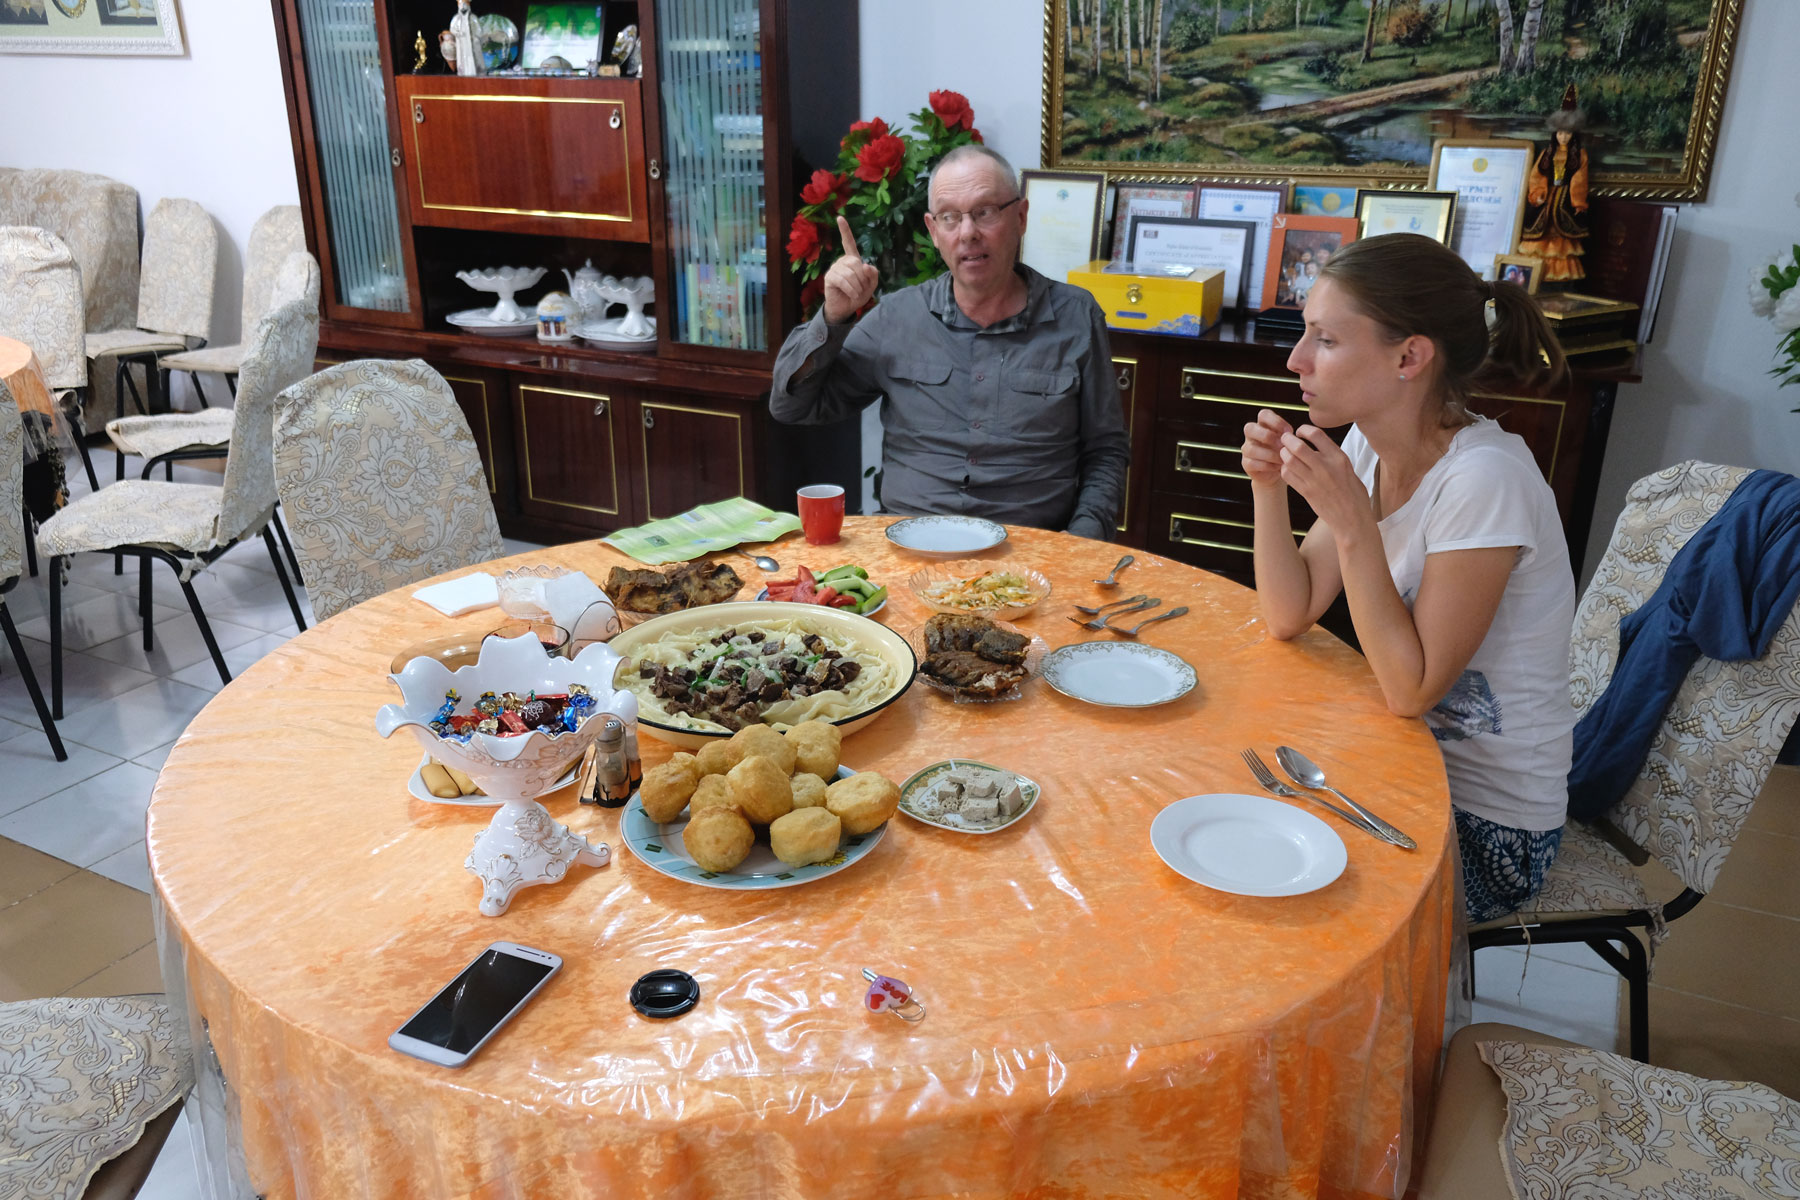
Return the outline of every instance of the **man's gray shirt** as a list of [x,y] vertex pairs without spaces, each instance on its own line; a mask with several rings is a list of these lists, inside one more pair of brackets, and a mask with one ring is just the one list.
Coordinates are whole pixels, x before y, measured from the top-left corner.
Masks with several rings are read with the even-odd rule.
[[1106,540],[1119,523],[1130,447],[1102,312],[1088,292],[1049,279],[1022,265],[1015,268],[1028,286],[1022,312],[983,329],[965,316],[955,302],[949,274],[886,296],[855,324],[830,325],[821,312],[790,334],[774,365],[770,412],[779,421],[798,425],[840,421],[882,398],[883,444],[882,508],[900,514],[967,514]]

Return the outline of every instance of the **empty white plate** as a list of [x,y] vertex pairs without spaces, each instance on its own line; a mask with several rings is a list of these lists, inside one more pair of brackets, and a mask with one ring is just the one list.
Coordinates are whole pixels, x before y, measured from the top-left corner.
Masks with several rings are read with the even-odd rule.
[[1046,655],[1042,665],[1043,678],[1056,690],[1075,699],[1106,706],[1137,707],[1160,705],[1182,697],[1197,684],[1194,668],[1178,656],[1166,650],[1134,642],[1093,642],[1065,645]]
[[1004,526],[985,519],[961,516],[925,516],[902,519],[887,527],[886,536],[893,543],[914,553],[929,556],[952,556],[977,552],[991,548],[1006,540],[1007,534]]
[[1151,837],[1154,849],[1166,864],[1187,878],[1214,889],[1240,895],[1271,897],[1298,895],[1321,889],[1339,877],[1347,864],[1347,852],[1340,836],[1320,819],[1300,809],[1269,798],[1240,794],[1212,794],[1184,798],[1163,809],[1152,822]]

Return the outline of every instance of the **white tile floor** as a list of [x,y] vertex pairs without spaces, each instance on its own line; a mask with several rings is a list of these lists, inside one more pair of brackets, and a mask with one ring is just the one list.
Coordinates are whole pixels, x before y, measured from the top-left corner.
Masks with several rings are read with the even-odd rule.
[[[156,775],[180,731],[222,686],[170,572],[159,563],[155,579],[156,649],[142,651],[135,563],[115,577],[110,557],[89,554],[76,559],[64,595],[65,719],[58,723],[70,760],[55,763],[10,653],[0,648],[0,834],[140,890],[150,890],[143,838],[145,814]],[[1479,955],[1474,1019],[1507,1021],[1601,1048],[1618,1049],[1618,978],[1583,946],[1533,948],[1528,969],[1524,950],[1492,949]],[[205,611],[231,670],[240,671],[296,633],[295,627],[260,538],[236,548],[195,582]],[[42,574],[24,578],[6,598],[46,695],[49,684],[47,585]],[[199,1195],[185,1116],[177,1124],[140,1200],[190,1200]],[[217,484],[219,475],[177,466],[176,480]],[[88,491],[78,469],[70,474],[74,495]],[[99,456],[102,473],[110,473],[110,456]],[[508,541],[509,553],[533,547]],[[128,478],[140,469],[127,459]]]

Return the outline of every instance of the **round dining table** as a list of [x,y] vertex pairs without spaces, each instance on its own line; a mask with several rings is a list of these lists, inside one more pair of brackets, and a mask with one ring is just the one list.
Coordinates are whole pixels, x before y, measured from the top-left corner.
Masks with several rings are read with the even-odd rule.
[[17,339],[0,336],[0,376],[19,411],[24,428],[24,462],[27,469],[26,502],[40,520],[46,518],[67,499],[60,439],[68,434],[66,424],[30,345]]
[[[1063,534],[1014,527],[982,563],[1042,571],[1054,593],[1017,626],[1050,646],[1126,639],[1072,623],[1075,608],[1142,592],[1189,611],[1138,636],[1192,664],[1196,686],[1170,703],[1117,708],[1075,700],[1034,677],[1011,702],[961,703],[919,682],[841,746],[844,765],[896,781],[951,756],[996,765],[1035,779],[1042,794],[1023,820],[981,837],[894,816],[876,847],[838,872],[785,890],[715,890],[653,870],[623,844],[619,810],[580,804],[572,787],[545,798],[552,816],[612,850],[612,862],[521,893],[499,919],[478,914],[482,886],[463,861],[492,810],[422,802],[407,791],[421,751],[412,737],[378,738],[372,717],[398,691],[386,676],[397,651],[426,638],[490,630],[505,618],[492,608],[448,619],[400,588],[323,621],[248,668],[194,719],[166,760],[149,811],[148,843],[168,987],[190,1014],[199,1071],[222,1081],[222,1109],[199,1123],[216,1175],[269,1198],[534,1197],[1401,1197],[1420,1143],[1441,1044],[1457,879],[1445,768],[1425,724],[1391,715],[1364,660],[1323,629],[1284,642],[1269,635],[1250,589],[1141,551],[1114,591],[1099,587],[1120,548]],[[1414,837],[1416,851],[1381,842],[1298,798],[1342,837],[1348,864],[1328,886],[1296,896],[1252,897],[1202,886],[1167,866],[1152,846],[1152,820],[1185,796],[1259,792],[1239,752],[1298,746],[1344,791]],[[483,948],[502,939],[561,954],[566,966],[463,1070],[396,1054],[386,1038]],[[784,574],[856,562],[890,591],[877,620],[906,633],[931,616],[907,581],[933,562],[886,539],[891,517],[848,517],[838,544],[773,543]],[[634,980],[662,967],[691,974],[700,1003],[671,1021],[639,1016],[627,999]],[[603,582],[610,566],[636,564],[600,541],[528,552],[478,569],[554,563]],[[917,1024],[866,1007],[864,968],[907,982],[927,1013]],[[749,599],[768,578],[734,554]],[[643,731],[646,767],[674,752]]]

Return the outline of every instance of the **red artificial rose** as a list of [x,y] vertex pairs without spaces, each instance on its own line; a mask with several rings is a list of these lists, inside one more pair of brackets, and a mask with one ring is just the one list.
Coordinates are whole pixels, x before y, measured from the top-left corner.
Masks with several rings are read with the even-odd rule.
[[973,112],[965,96],[953,91],[941,90],[929,92],[929,104],[934,113],[943,123],[948,131],[959,127],[973,131]]
[[857,178],[869,183],[878,183],[903,164],[905,156],[905,144],[900,138],[888,135],[883,135],[873,139],[859,151],[856,173]]
[[973,142],[979,144],[984,144],[984,139],[978,130],[971,129],[969,132]]
[[882,118],[878,117],[868,121],[860,121],[853,123],[847,135],[840,143],[840,147],[847,147],[853,142],[860,143],[866,140],[872,140],[889,135],[889,128]]
[[819,205],[830,199],[835,198],[836,207],[840,209],[848,202],[851,190],[851,177],[820,169],[813,172],[811,180],[801,191],[801,201],[807,205]]
[[788,254],[791,262],[813,262],[819,255],[822,245],[819,227],[803,215],[797,215],[791,228],[787,246]]

